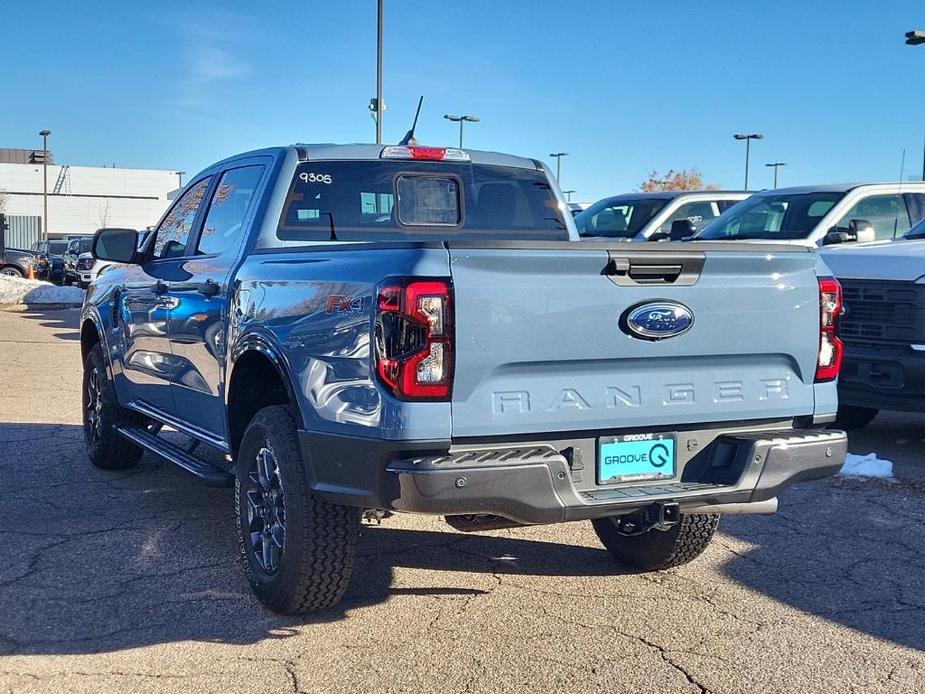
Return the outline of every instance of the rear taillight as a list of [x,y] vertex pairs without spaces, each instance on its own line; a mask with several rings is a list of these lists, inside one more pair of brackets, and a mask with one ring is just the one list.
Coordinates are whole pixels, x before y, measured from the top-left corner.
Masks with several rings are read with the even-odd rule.
[[377,301],[376,330],[376,371],[380,380],[396,398],[404,400],[448,400],[451,392],[454,359],[453,312],[451,289],[448,280],[399,278],[386,281],[379,287]]
[[833,278],[820,278],[818,282],[819,288],[820,314],[820,337],[815,378],[816,382],[832,381],[838,376],[843,354],[843,345],[838,336],[838,326],[843,307],[842,292],[839,282]]

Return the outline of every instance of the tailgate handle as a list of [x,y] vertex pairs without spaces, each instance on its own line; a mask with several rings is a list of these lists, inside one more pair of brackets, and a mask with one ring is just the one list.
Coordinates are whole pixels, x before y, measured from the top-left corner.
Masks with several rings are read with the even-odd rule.
[[616,255],[610,251],[609,261],[602,273],[617,285],[657,285],[670,284],[682,286],[694,284],[700,276],[704,262],[704,254],[697,253],[674,254],[668,257],[663,253],[647,253],[636,255]]

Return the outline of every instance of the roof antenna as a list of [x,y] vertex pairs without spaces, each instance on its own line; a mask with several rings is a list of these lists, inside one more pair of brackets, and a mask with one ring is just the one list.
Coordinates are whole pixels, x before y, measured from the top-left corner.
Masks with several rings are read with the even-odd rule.
[[423,100],[423,96],[420,96],[415,117],[411,129],[406,134],[404,138],[400,141],[399,145],[417,145],[418,143],[414,136],[416,126],[420,112]]

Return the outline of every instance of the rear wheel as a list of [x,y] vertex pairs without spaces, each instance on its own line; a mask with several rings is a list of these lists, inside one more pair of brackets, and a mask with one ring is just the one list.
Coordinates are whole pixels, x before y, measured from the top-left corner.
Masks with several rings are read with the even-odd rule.
[[685,564],[696,558],[706,549],[718,526],[719,514],[682,514],[678,523],[666,530],[653,529],[640,534],[629,534],[619,517],[598,519],[591,521],[601,542],[617,561],[626,566],[642,571],[652,571],[671,568]]
[[239,547],[245,573],[257,597],[272,610],[284,614],[306,613],[333,607],[341,600],[349,584],[359,533],[360,509],[331,504],[318,499],[310,491],[296,433],[296,424],[289,406],[265,407],[256,414],[245,431],[237,458],[236,493],[236,516],[239,538]]
[[116,400],[114,387],[108,373],[101,345],[97,343],[89,352],[84,366],[82,407],[85,444],[91,462],[97,467],[110,470],[127,469],[136,466],[143,454],[143,449],[122,437],[115,429],[122,425],[142,425],[146,422],[141,415],[121,407]]
[[879,410],[870,408],[847,405],[840,405],[838,409],[836,420],[833,424],[833,428],[850,429],[856,429],[861,428],[872,422],[874,418],[878,415]]

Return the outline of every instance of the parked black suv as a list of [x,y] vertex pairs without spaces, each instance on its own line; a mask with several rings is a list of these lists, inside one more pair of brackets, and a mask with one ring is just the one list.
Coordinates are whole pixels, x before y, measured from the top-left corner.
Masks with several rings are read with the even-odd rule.
[[46,240],[33,243],[29,250],[38,258],[45,258],[47,261],[47,269],[44,277],[38,277],[38,279],[45,279],[56,284],[61,284],[64,280],[64,254],[68,247],[69,242],[66,240]]

